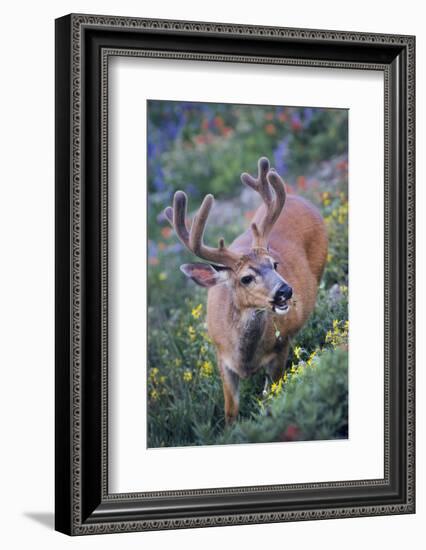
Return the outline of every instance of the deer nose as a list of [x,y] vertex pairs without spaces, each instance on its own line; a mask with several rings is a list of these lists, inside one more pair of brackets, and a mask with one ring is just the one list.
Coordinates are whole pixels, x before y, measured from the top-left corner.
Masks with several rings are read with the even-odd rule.
[[292,297],[293,291],[292,287],[285,283],[283,283],[276,292],[275,295],[275,300],[278,301],[284,299],[289,299]]

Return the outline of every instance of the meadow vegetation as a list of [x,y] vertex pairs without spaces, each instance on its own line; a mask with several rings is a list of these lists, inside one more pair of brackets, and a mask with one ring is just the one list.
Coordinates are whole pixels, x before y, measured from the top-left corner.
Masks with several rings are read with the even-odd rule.
[[[148,134],[148,356],[147,379],[148,405],[148,446],[153,447],[344,438],[348,436],[348,204],[347,181],[347,113],[343,110],[268,107],[151,101],[149,105]],[[190,209],[195,211],[205,193],[212,192],[217,200],[206,236],[207,243],[222,235],[228,243],[247,227],[256,204],[238,180],[242,171],[255,172],[257,159],[266,155],[287,182],[287,192],[304,195],[320,209],[328,230],[329,250],[326,268],[319,290],[315,311],[302,330],[293,340],[287,370],[281,380],[264,391],[265,374],[261,371],[241,383],[239,420],[229,428],[224,425],[222,385],[217,369],[214,348],[208,336],[205,321],[207,292],[184,277],[178,266],[194,259],[181,245],[162,215],[163,208],[170,204],[175,189],[184,189],[189,196]]]

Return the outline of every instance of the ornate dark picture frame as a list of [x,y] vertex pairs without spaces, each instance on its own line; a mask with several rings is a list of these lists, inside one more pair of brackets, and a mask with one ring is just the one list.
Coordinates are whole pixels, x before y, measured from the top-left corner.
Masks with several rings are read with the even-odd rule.
[[[414,492],[414,270],[415,38],[406,36],[178,21],[140,19],[72,14],[56,20],[56,439],[56,530],[74,535],[301,520],[413,513],[415,509]],[[108,103],[107,90],[108,58],[115,55],[126,56],[326,67],[382,71],[384,75],[385,157],[385,291],[384,478],[372,480],[144,493],[112,494],[108,493],[107,442],[108,377],[107,332],[107,195],[108,191],[107,146]]]

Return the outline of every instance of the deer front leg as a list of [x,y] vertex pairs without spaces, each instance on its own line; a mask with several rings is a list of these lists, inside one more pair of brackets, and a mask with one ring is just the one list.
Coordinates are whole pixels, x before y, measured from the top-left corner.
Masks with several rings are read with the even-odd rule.
[[220,370],[222,378],[224,398],[225,423],[228,425],[232,424],[237,418],[239,410],[239,376],[231,370],[221,361]]
[[280,347],[278,352],[274,359],[266,366],[266,370],[272,382],[278,382],[283,375],[286,368],[289,352],[289,342],[288,338],[284,338],[280,343]]

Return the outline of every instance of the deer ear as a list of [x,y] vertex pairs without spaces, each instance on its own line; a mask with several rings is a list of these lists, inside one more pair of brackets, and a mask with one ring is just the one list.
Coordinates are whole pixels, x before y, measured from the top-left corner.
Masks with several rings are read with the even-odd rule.
[[227,279],[230,268],[226,267],[209,264],[199,263],[193,263],[191,264],[184,264],[180,266],[181,271],[189,278],[199,285],[208,288],[214,286],[219,283],[224,283]]

